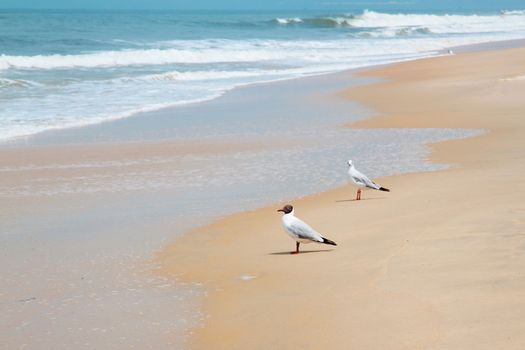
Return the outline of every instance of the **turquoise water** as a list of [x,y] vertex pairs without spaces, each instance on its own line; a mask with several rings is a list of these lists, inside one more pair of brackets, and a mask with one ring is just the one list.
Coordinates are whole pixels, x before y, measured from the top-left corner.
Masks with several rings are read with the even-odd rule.
[[349,8],[345,11],[330,13],[314,11],[256,12],[107,11],[56,10],[34,11],[0,10],[0,141],[31,135],[47,130],[92,124],[131,116],[137,113],[216,98],[234,87],[250,83],[285,79],[441,54],[445,48],[458,45],[525,37],[525,12],[502,8],[463,12],[449,12],[445,9],[435,10],[415,9],[400,5],[396,8],[370,11],[360,8]]

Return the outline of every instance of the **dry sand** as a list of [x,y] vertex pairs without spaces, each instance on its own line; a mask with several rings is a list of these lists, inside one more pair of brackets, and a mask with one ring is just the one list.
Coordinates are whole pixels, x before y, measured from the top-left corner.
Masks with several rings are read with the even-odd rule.
[[[350,126],[355,128],[407,127],[483,128],[489,131],[483,136],[431,145],[432,160],[451,164],[452,168],[446,171],[413,174],[377,179],[383,186],[391,188],[393,192],[365,192],[361,201],[353,201],[356,190],[346,187],[294,201],[297,214],[340,246],[303,245],[303,254],[289,255],[295,244],[281,231],[279,205],[228,217],[180,238],[159,255],[165,273],[182,280],[204,283],[209,292],[202,310],[209,316],[193,334],[192,349],[405,349],[525,349],[525,104],[525,48],[464,54],[402,63],[362,73],[367,76],[386,77],[387,82],[345,91],[341,97],[354,99],[374,108],[381,116]],[[241,276],[256,276],[252,280]]]

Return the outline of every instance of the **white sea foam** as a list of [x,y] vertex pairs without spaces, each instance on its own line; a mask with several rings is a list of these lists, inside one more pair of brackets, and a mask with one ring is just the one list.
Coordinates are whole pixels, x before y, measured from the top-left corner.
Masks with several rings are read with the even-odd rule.
[[[338,40],[317,41],[313,40],[284,41],[272,40],[260,40],[242,41],[224,40],[219,43],[215,41],[200,41],[188,42],[184,48],[110,51],[73,55],[0,56],[0,69],[63,69],[86,68],[102,68],[144,65],[193,64],[236,63],[257,63],[286,61],[292,64],[318,63],[348,59],[355,55],[355,50],[359,48],[362,54],[376,54],[384,51],[383,47],[379,48],[371,47],[366,43]],[[415,51],[411,48],[397,48],[398,53],[411,53]],[[429,43],[423,47],[432,48],[434,43]]]
[[[0,114],[4,116],[0,121],[0,139],[7,140],[34,134],[44,131],[83,126],[129,117],[138,113],[158,110],[174,106],[205,101],[213,99],[238,86],[257,82],[274,81],[371,65],[418,58],[438,54],[438,51],[411,52],[410,45],[391,50],[398,53],[385,53],[382,47],[367,47],[366,42],[311,42],[290,44],[294,49],[276,51],[272,53],[280,62],[287,61],[302,65],[299,67],[274,69],[262,68],[246,70],[219,71],[215,70],[190,71],[186,72],[170,71],[157,74],[135,75],[103,80],[71,80],[69,83],[53,87],[57,92],[49,94],[47,86],[43,91],[44,95],[38,97],[38,111],[30,107],[34,105],[35,97],[29,97],[10,99],[0,105]],[[435,42],[419,44],[420,49],[438,47]]]
[[21,79],[16,79],[0,78],[0,88],[17,87],[37,86],[41,86],[42,84],[33,81]]
[[304,67],[285,69],[254,69],[246,71],[204,71],[186,72],[170,71],[165,73],[124,77],[107,80],[89,80],[83,81],[73,80],[69,83],[55,88],[59,93],[48,94],[39,97],[38,113],[34,108],[30,108],[33,98],[27,97],[6,100],[0,107],[0,114],[4,116],[0,121],[0,138],[6,140],[31,135],[44,131],[85,126],[107,121],[125,118],[143,112],[154,111],[174,106],[211,100],[238,86],[260,82],[275,81],[308,75],[325,73],[368,64],[381,64],[392,60],[399,61],[423,56],[418,54],[378,55],[374,58],[362,57],[357,61],[325,63],[321,60],[318,64]]
[[[0,123],[0,139],[9,140],[36,134],[44,131],[57,130],[68,128],[82,127],[99,123],[126,118],[140,113],[151,112],[160,110],[171,107],[182,105],[202,102],[219,97],[222,93],[211,93],[205,97],[161,103],[151,103],[146,105],[140,106],[139,105],[122,109],[121,111],[109,109],[87,115],[82,105],[78,108],[71,108],[73,112],[64,117],[56,118],[57,114],[55,114],[55,119],[51,118],[44,120],[32,120],[29,116],[23,123],[17,124],[13,123],[10,125],[9,120]],[[51,110],[61,110],[60,104],[56,103]]]
[[275,21],[276,22],[279,24],[286,24],[301,23],[303,19],[296,17],[292,18],[276,18]]
[[[191,48],[158,50],[160,49],[138,50],[109,51],[86,54],[72,55],[0,56],[0,69],[47,69],[104,68],[114,67],[154,65],[183,64],[241,63],[287,62],[302,65],[309,62],[313,63],[349,59],[356,55],[355,49],[361,49],[361,54],[374,54],[385,51],[389,44],[385,42],[383,47],[371,47],[366,43],[340,40],[324,41],[292,41],[255,40],[251,41],[230,41],[223,43],[221,47],[217,47],[214,43],[205,48],[195,50]],[[415,49],[411,48],[396,47],[398,53],[413,53]],[[421,44],[422,49],[431,49],[436,46],[434,42],[429,42]]]
[[[336,16],[285,19],[277,18],[276,22],[283,25],[300,23],[307,25],[325,27],[342,27],[365,28],[375,29],[369,35],[373,37],[379,37],[384,32],[387,36],[404,35],[409,34],[410,27],[415,27],[415,34],[423,34],[416,28],[426,28],[426,33],[485,33],[501,31],[520,31],[525,30],[525,11],[502,11],[500,15],[459,15],[409,14],[390,14],[371,11],[366,10],[360,15],[351,14]],[[379,28],[391,28],[393,31],[382,32]],[[404,27],[408,31],[403,31]]]
[[507,11],[509,10],[503,10],[502,12],[501,10],[501,15],[525,15],[525,10],[513,10]]
[[[297,52],[282,50],[287,47],[299,49],[298,45],[283,45],[276,43],[273,50],[271,44],[264,43],[257,47],[257,43],[245,45],[241,43],[232,43],[232,45],[221,48],[209,48],[198,51],[191,49],[171,49],[161,50],[157,49],[141,50],[110,51],[87,54],[73,55],[48,55],[26,56],[0,56],[0,69],[55,69],[78,68],[112,67],[142,65],[190,64],[241,62],[250,62],[273,61],[283,59],[289,59],[299,56]],[[304,59],[322,58],[317,54],[313,52]],[[313,43],[312,48],[316,46],[322,46],[321,43]]]
[[365,11],[362,15],[356,17],[351,20],[351,26],[361,28],[376,28],[385,27],[398,28],[415,26],[420,27],[426,27],[430,31],[434,33],[485,33],[502,31],[515,32],[525,30],[525,12],[519,11],[512,11],[513,16],[489,15],[444,15],[422,14],[389,14],[370,11]]
[[137,50],[109,51],[86,54],[72,55],[57,55],[17,56],[0,56],[0,69],[8,69],[12,68],[25,69],[35,68],[40,69],[80,68],[111,67],[139,65],[157,65],[181,63],[237,62],[249,62],[275,58],[269,51],[256,50],[249,52],[238,52],[226,51],[218,49],[209,49],[204,52],[197,52],[190,50],[167,49],[167,50],[152,49],[148,50]]

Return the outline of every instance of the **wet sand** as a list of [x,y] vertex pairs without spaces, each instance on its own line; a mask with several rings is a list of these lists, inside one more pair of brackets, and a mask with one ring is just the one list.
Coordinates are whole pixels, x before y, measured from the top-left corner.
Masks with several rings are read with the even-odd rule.
[[192,337],[192,349],[491,349],[520,349],[525,347],[525,278],[524,274],[525,184],[525,103],[525,49],[511,49],[463,54],[402,63],[365,72],[364,76],[385,77],[387,82],[343,91],[339,97],[357,100],[379,112],[378,117],[348,125],[352,128],[481,128],[488,131],[482,136],[433,144],[431,160],[453,164],[449,170],[381,178],[376,180],[393,192],[364,192],[362,201],[354,202],[355,190],[349,186],[293,201],[298,216],[338,243],[337,247],[314,245],[304,246],[303,254],[289,255],[295,244],[282,232],[277,211],[281,204],[231,216],[179,238],[158,256],[163,274],[182,281],[203,283],[208,291],[202,310],[207,317]]

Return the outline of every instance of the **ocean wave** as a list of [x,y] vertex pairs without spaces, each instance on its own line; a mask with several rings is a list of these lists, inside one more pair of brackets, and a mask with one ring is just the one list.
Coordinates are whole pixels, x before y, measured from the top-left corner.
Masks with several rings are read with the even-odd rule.
[[318,27],[352,27],[352,22],[355,16],[340,16],[336,17],[327,17],[313,18],[305,19],[304,22],[308,25]]
[[183,63],[195,63],[232,62],[253,62],[279,58],[269,50],[252,48],[252,50],[248,51],[235,50],[235,48],[228,49],[218,48],[216,49],[211,48],[198,51],[187,49],[183,50],[179,49],[168,49],[162,50],[158,49],[140,50],[105,51],[96,53],[69,55],[58,55],[14,56],[0,55],[0,70],[6,70],[11,68],[18,69],[54,69],[77,68],[112,67],[121,66],[144,65],[157,65]]
[[427,27],[402,27],[400,28],[384,28],[379,30],[359,32],[355,35],[358,37],[367,38],[390,38],[395,37],[418,36],[422,36],[435,34]]
[[425,27],[435,33],[451,33],[494,32],[500,30],[521,30],[525,29],[525,13],[515,12],[512,19],[506,18],[500,15],[460,15],[446,14],[442,15],[428,14],[389,14],[365,10],[362,15],[356,17],[352,20],[351,25],[356,28],[382,28],[389,27],[393,28],[410,27]]
[[301,18],[297,17],[291,18],[277,18],[272,22],[282,25],[303,25],[311,27],[323,27],[327,28],[336,27],[351,27],[351,21],[356,17],[352,15],[340,15],[342,16],[326,17],[319,17]]
[[0,55],[0,70],[17,69],[39,69],[46,70],[57,69],[96,68],[180,64],[223,64],[268,63],[279,66],[290,61],[293,67],[308,62],[336,61],[346,57],[355,50],[356,44],[349,41],[341,40],[310,41],[304,40],[291,41],[287,40],[256,40],[248,41],[240,40],[220,41],[214,40],[212,41],[189,41],[184,43],[174,42],[173,45],[180,48],[109,51],[72,55],[58,55],[14,56]]
[[[324,16],[304,18],[278,18],[273,21],[280,25],[297,25],[317,27],[336,28],[344,27],[357,29],[362,28],[378,29],[379,28],[397,28],[402,31],[405,28],[427,28],[429,32],[438,33],[461,33],[484,32],[492,32],[500,30],[525,30],[525,11],[518,10],[510,11],[502,11],[501,14],[487,15],[462,15],[446,14],[442,15],[430,14],[402,14],[404,13],[392,14],[366,10],[360,14],[342,14],[331,16]],[[401,32],[397,35],[407,35]]]
[[525,15],[525,10],[502,10],[500,14],[503,15]]
[[324,16],[304,18],[295,17],[289,18],[277,18],[273,20],[273,22],[282,25],[302,25],[308,27],[330,28],[347,27],[352,27],[352,20],[357,17],[353,15],[336,15],[334,16]]
[[41,86],[41,84],[33,81],[26,80],[20,79],[16,79],[0,78],[0,89],[3,88],[22,87],[37,86]]
[[303,22],[301,18],[296,17],[294,18],[278,18],[274,19],[274,22],[280,24],[294,24],[301,23]]
[[97,124],[104,122],[127,118],[136,114],[156,111],[171,107],[202,102],[214,99],[222,95],[224,91],[217,93],[212,93],[203,97],[196,97],[184,100],[170,102],[146,104],[140,107],[125,109],[118,113],[104,114],[96,116],[91,116],[87,118],[81,115],[77,116],[72,115],[66,118],[55,120],[51,119],[43,123],[36,123],[26,122],[19,124],[14,124],[0,123],[0,141],[14,140],[20,138],[52,130],[60,130]]
[[[27,56],[17,55],[0,55],[0,70],[17,69],[54,69],[85,68],[177,64],[238,63],[265,62],[270,61],[276,62],[289,59],[302,61],[323,59],[326,52],[341,45],[341,40],[335,46],[329,41],[315,41],[299,40],[295,41],[258,39],[256,40],[209,39],[205,40],[171,40],[140,44],[146,47],[117,50],[110,48],[105,51],[64,55],[60,54]],[[374,37],[381,38],[452,34],[466,34],[513,33],[525,36],[525,11],[508,11],[508,15],[445,15],[423,14],[390,14],[371,11],[365,11],[360,14],[349,14],[303,18],[296,17],[276,18],[273,22],[285,26],[292,25],[322,27],[342,27],[351,28],[350,37]]]

